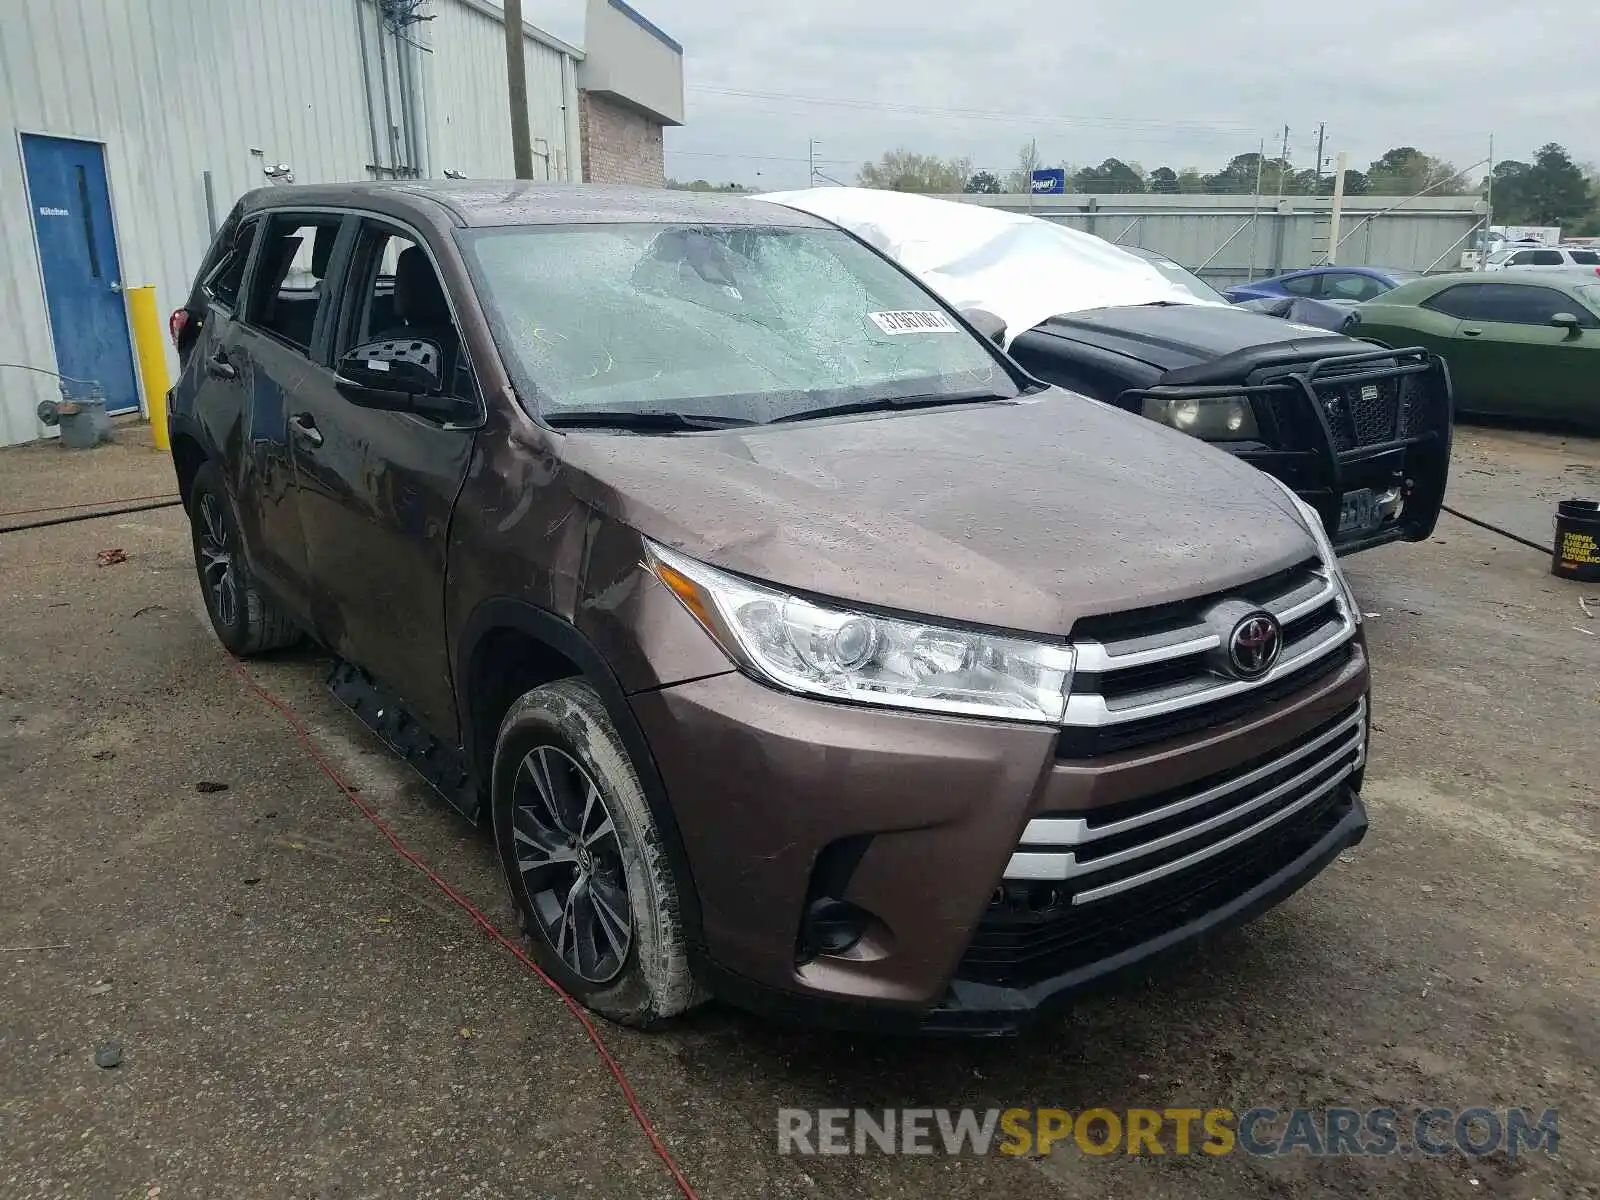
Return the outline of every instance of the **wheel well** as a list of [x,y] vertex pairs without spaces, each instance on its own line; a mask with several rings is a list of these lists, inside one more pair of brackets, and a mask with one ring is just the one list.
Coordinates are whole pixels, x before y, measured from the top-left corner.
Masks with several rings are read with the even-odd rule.
[[557,680],[583,675],[579,666],[560,652],[522,629],[502,627],[487,631],[474,648],[469,662],[466,693],[470,704],[469,718],[470,750],[485,786],[500,724],[509,708],[520,696],[535,688]]
[[191,486],[197,473],[207,460],[207,455],[198,441],[191,436],[180,434],[171,442],[171,451],[179,484],[180,496],[186,509],[189,502]]

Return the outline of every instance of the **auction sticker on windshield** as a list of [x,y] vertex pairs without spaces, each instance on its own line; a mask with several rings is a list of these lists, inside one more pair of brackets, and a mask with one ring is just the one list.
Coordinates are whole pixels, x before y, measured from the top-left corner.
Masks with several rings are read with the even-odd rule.
[[915,333],[957,333],[961,328],[945,313],[935,310],[909,310],[904,311],[870,312],[865,315],[885,333],[892,335]]

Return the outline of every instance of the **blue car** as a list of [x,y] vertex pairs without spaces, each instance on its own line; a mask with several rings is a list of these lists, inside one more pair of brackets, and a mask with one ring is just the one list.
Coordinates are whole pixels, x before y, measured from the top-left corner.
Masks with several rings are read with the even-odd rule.
[[1328,265],[1289,273],[1224,289],[1224,295],[1232,302],[1287,296],[1324,300],[1361,302],[1375,298],[1405,282],[1422,277],[1422,272],[1377,267]]

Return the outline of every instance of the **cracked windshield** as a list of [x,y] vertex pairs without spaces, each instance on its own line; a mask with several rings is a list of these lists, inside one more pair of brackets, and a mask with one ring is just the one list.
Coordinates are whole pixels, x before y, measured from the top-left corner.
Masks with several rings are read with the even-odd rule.
[[805,228],[618,224],[494,230],[468,240],[503,351],[525,378],[518,381],[544,412],[668,412],[762,422],[864,400],[1014,396],[1018,389],[986,348],[909,278],[841,232]]

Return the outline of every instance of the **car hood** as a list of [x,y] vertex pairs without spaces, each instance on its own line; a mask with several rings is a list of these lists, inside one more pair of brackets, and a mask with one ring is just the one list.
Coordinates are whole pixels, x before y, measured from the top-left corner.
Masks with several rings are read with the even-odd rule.
[[715,566],[800,591],[881,608],[1048,635],[1066,635],[1081,616],[1156,605],[1228,588],[1296,564],[1315,554],[1315,546],[1290,501],[1267,475],[1185,435],[1085,398],[1051,389],[1022,399],[702,434],[651,436],[587,431],[562,435],[562,454],[576,498],[647,536]]
[[1173,371],[1195,366],[1238,352],[1268,346],[1287,355],[1315,358],[1370,349],[1328,330],[1230,306],[1204,305],[1144,305],[1099,309],[1052,318],[1039,327],[1039,333],[1091,344],[1147,363],[1161,371]]

